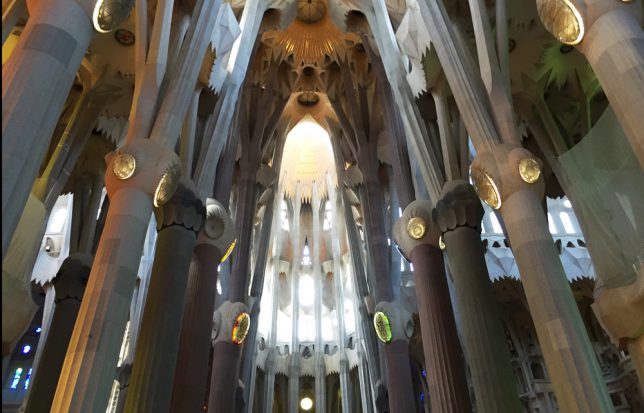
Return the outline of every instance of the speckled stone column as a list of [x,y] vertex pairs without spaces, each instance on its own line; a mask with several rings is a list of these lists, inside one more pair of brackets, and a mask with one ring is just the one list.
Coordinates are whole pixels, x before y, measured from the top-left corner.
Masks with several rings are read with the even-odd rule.
[[233,242],[234,224],[224,207],[218,202],[209,198],[206,203],[207,215],[206,221],[198,237],[188,275],[188,282],[185,298],[184,311],[172,395],[171,412],[194,412],[202,410],[205,397],[209,373],[207,361],[210,357],[212,325],[216,293],[217,269],[221,259]]
[[39,364],[42,367],[32,372],[31,390],[30,395],[25,407],[25,412],[49,412],[52,404],[58,382],[59,376],[81,303],[91,267],[92,257],[86,254],[77,253],[71,255],[64,260],[53,282],[55,293],[55,306],[45,343],[41,343],[44,347]]
[[27,1],[29,19],[12,54],[2,68],[2,255],[4,256],[47,150],[49,142],[84,54],[94,33],[91,18],[95,0],[61,0]]
[[471,412],[471,407],[461,346],[458,338],[452,305],[445,272],[443,253],[438,247],[439,233],[431,218],[431,202],[416,200],[407,206],[394,228],[394,236],[403,253],[410,258],[414,266],[415,285],[421,329],[431,409],[437,412]]
[[242,313],[248,311],[245,304],[238,302],[232,303],[225,301],[214,314],[213,364],[210,385],[210,394],[208,402],[208,413],[231,412],[236,412],[235,407],[238,377],[238,362],[241,344],[235,344],[232,340],[233,325],[237,317]]
[[492,152],[482,151],[478,153],[471,166],[471,173],[475,188],[480,197],[501,213],[518,267],[528,304],[546,364],[561,411],[570,412],[611,412],[615,411],[607,392],[597,360],[556,248],[548,228],[547,219],[541,204],[545,187],[538,162],[530,152],[522,148],[505,144],[496,146]]
[[195,194],[196,189],[190,180],[183,179],[173,196],[166,204],[155,210],[158,232],[155,251],[155,256],[139,335],[137,341],[131,379],[125,406],[125,412],[158,412],[169,411],[172,394],[172,388],[179,344],[185,294],[191,258],[197,235],[205,220],[206,212],[202,203]]
[[[90,277],[68,349],[52,408],[53,411],[83,413],[107,406],[116,370],[118,356],[127,321],[144,240],[151,216],[153,198],[160,204],[172,196],[179,179],[180,161],[173,151],[163,148],[149,140],[136,140],[107,157],[106,187],[110,205],[91,271]],[[126,166],[131,155],[135,160],[135,167],[130,177],[119,179],[114,172],[115,161]]]
[[512,367],[497,303],[493,295],[481,238],[481,222],[484,212],[481,202],[472,186],[463,180],[448,181],[433,211],[433,219],[442,233],[447,254],[460,316],[462,337],[476,397],[476,411],[483,413],[510,412],[519,412],[522,408],[517,391],[517,384]]

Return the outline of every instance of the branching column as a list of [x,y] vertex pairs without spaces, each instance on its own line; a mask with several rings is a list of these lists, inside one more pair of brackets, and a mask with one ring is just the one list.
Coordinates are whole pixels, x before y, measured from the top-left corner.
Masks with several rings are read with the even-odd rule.
[[530,311],[560,409],[567,412],[613,412],[614,408],[606,390],[596,357],[548,227],[547,219],[541,205],[545,187],[539,164],[530,152],[522,148],[504,144],[496,146],[492,152],[481,151],[473,161],[471,171],[473,182],[479,196],[502,215],[520,273]]
[[[644,100],[644,88],[641,81],[644,76],[644,50],[642,46],[644,35],[642,28],[642,7],[638,2],[593,0],[572,0],[572,6],[579,12],[581,36],[580,43],[576,46],[588,60],[621,124],[627,137],[640,164],[644,169],[644,119],[641,108]],[[544,24],[551,32],[561,30],[551,19],[552,13],[548,13],[548,1],[537,0],[537,6]]]
[[317,411],[326,411],[326,367],[324,359],[324,346],[322,328],[322,301],[323,281],[324,273],[321,269],[320,244],[324,239],[320,233],[320,215],[321,204],[317,182],[313,182],[312,195],[312,201],[313,221],[312,225],[313,229],[313,277],[315,285],[314,298],[315,334],[314,360],[315,364],[315,407]]
[[90,411],[97,406],[106,406],[114,377],[120,344],[124,332],[146,232],[152,210],[152,199],[160,205],[172,195],[178,182],[179,160],[175,153],[161,147],[149,140],[139,140],[125,146],[109,158],[106,175],[106,188],[111,203],[86,290],[87,298],[82,303],[67,353],[53,404],[53,411],[80,412]]
[[45,342],[40,344],[44,347],[39,363],[42,367],[32,372],[31,395],[28,400],[24,412],[46,412],[50,410],[55,393],[61,369],[72,333],[90,271],[92,259],[91,255],[77,253],[71,255],[64,260],[53,282],[56,296],[54,309],[50,326]]
[[158,231],[155,255],[147,297],[137,344],[125,408],[125,412],[156,411],[165,411],[169,410],[180,335],[188,271],[197,234],[205,220],[205,208],[195,194],[194,184],[185,179],[179,185],[171,199],[164,205],[155,210]]
[[409,204],[396,224],[394,232],[397,243],[413,263],[418,306],[429,391],[431,410],[439,412],[470,412],[471,410],[463,356],[457,333],[444,264],[443,253],[438,247],[439,232],[431,219],[431,202],[418,200]]
[[477,411],[490,413],[521,411],[522,407],[517,393],[517,386],[496,301],[494,297],[485,259],[480,230],[484,212],[480,200],[471,186],[465,180],[448,181],[445,186],[441,197],[433,211],[434,221],[442,233],[448,256],[461,323],[461,332],[474,387]]
[[172,395],[172,399],[170,411],[183,412],[197,411],[202,409],[208,381],[208,360],[210,356],[212,325],[212,316],[215,304],[218,264],[233,242],[234,236],[234,224],[223,205],[212,199],[208,199],[206,205],[207,214],[205,223],[197,238],[197,243],[194,249],[189,269],[180,339]]
[[93,34],[91,17],[96,1],[84,0],[54,0],[44,2],[28,1],[29,18],[15,49],[2,69],[2,202],[2,255],[4,256],[48,147],[49,141],[77,72]]
[[291,347],[289,365],[288,390],[288,413],[296,413],[299,411],[299,382],[300,364],[299,341],[299,282],[302,250],[300,232],[300,215],[302,202],[301,197],[301,186],[299,182],[296,185],[295,196],[293,199],[293,226],[291,230],[292,238],[292,245],[291,288],[292,328]]

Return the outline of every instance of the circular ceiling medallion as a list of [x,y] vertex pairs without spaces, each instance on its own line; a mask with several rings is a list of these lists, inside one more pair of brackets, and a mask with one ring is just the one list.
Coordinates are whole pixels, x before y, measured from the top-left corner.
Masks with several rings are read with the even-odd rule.
[[321,0],[299,0],[298,5],[298,11],[297,16],[298,20],[309,24],[319,22],[323,18],[326,13],[326,3]]
[[122,29],[117,29],[114,33],[114,37],[116,41],[120,44],[124,46],[130,46],[134,44],[135,42],[135,36],[133,32],[129,30],[120,28]]

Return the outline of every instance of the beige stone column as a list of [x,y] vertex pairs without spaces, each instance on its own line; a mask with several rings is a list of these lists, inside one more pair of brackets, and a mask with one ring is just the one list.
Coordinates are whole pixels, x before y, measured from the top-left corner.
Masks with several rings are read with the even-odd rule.
[[30,16],[14,51],[2,68],[2,252],[4,256],[47,150],[48,145],[79,66],[94,32],[91,18],[95,0],[58,0],[38,1],[32,0],[27,2]]
[[430,404],[433,412],[471,412],[471,407],[463,354],[457,333],[456,324],[445,271],[443,252],[438,248],[439,230],[431,220],[432,202],[417,200],[409,204],[394,227],[394,236],[402,252],[410,258],[414,266],[415,285],[429,391]]
[[492,152],[480,151],[471,165],[471,174],[476,191],[483,200],[501,213],[518,267],[530,311],[561,412],[611,412],[615,411],[609,396],[593,349],[548,227],[547,219],[541,204],[544,194],[544,184],[539,163],[531,153],[523,148],[504,144],[496,146]]
[[127,320],[145,236],[152,210],[152,204],[162,206],[173,194],[179,181],[180,165],[178,157],[173,151],[161,147],[149,140],[137,140],[107,156],[106,188],[110,201],[110,205],[105,224],[95,257],[87,287],[67,353],[52,408],[52,412],[86,412],[104,409],[107,405],[115,374],[118,355]]
[[484,212],[481,202],[472,186],[463,180],[454,180],[446,182],[440,198],[432,212],[434,221],[442,233],[443,241],[448,257],[461,325],[461,336],[473,384],[476,402],[476,411],[481,413],[518,412],[522,410],[521,403],[518,396],[516,380],[510,360],[510,353],[506,341],[497,302],[494,297],[485,259],[485,253],[481,238],[481,222]]
[[[542,21],[548,30],[562,42],[575,45],[588,60],[621,124],[642,167],[644,168],[644,116],[642,116],[644,105],[644,32],[642,28],[642,6],[640,1],[596,0],[572,0],[569,7],[563,1],[537,0],[537,6]],[[552,16],[568,14],[570,23],[568,27],[560,27]]]
[[140,331],[136,344],[136,350],[125,408],[125,412],[160,412],[169,411],[177,356],[178,351],[188,271],[197,235],[205,220],[205,208],[195,194],[196,190],[192,182],[184,178],[167,204],[155,209],[158,234],[156,242],[155,255]]
[[598,320],[615,346],[626,346],[638,376],[641,390],[644,394],[644,316],[644,265],[641,261],[634,283],[616,288],[602,288],[595,291],[595,301],[591,306]]

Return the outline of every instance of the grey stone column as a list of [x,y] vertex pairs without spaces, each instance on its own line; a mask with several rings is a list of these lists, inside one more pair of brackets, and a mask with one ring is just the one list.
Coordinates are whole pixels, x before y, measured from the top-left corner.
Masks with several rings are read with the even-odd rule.
[[561,411],[570,412],[611,412],[615,411],[609,396],[592,346],[548,227],[547,219],[541,205],[545,185],[541,176],[540,164],[528,150],[505,144],[496,146],[492,152],[481,151],[473,161],[471,171],[475,189],[481,198],[501,213],[520,273],[530,311],[546,364]]
[[39,364],[41,367],[32,372],[31,390],[30,395],[25,407],[25,412],[49,412],[58,382],[61,369],[81,303],[91,267],[92,255],[77,253],[71,255],[64,260],[53,283],[55,291],[55,307],[53,312],[51,324],[45,342],[40,345],[44,346]]
[[481,222],[484,212],[481,203],[472,186],[463,180],[448,181],[445,186],[441,197],[433,211],[434,220],[443,234],[443,240],[445,244],[460,316],[462,337],[474,388],[477,412],[519,412],[522,408],[518,397],[516,380],[510,361],[510,355],[506,342],[497,303],[492,293],[492,287],[487,268],[480,232]]
[[445,271],[443,253],[438,247],[438,231],[431,219],[431,202],[417,200],[408,205],[394,228],[395,239],[406,256],[410,257],[413,264],[417,298],[431,407],[432,411],[443,412],[471,412],[471,407],[462,352],[457,333],[456,325]]
[[2,68],[2,252],[4,256],[47,150],[49,142],[79,66],[93,34],[91,17],[95,1],[85,0],[28,1],[30,16],[14,51]]
[[233,241],[233,222],[222,205],[213,199],[209,199],[206,206],[207,212],[206,222],[198,237],[189,270],[180,340],[172,393],[171,412],[191,412],[201,410],[204,403],[209,373],[207,361],[210,357],[212,324],[212,317],[215,303],[218,265]]
[[169,411],[172,394],[172,388],[179,344],[184,301],[190,263],[198,232],[204,223],[206,212],[202,203],[195,195],[196,189],[190,180],[182,180],[172,198],[164,205],[155,210],[158,232],[155,255],[139,336],[137,340],[132,373],[125,406],[125,412]]
[[[179,180],[180,163],[177,156],[173,151],[160,147],[150,140],[137,140],[107,157],[108,165],[106,175],[106,187],[110,202],[110,206],[95,257],[86,291],[88,299],[82,303],[63,366],[52,408],[54,411],[85,412],[107,405],[114,378],[120,345],[126,325],[144,240],[152,211],[152,202],[162,205],[173,193]],[[114,170],[118,170],[121,178],[116,176]],[[130,168],[125,165],[136,165]]]

